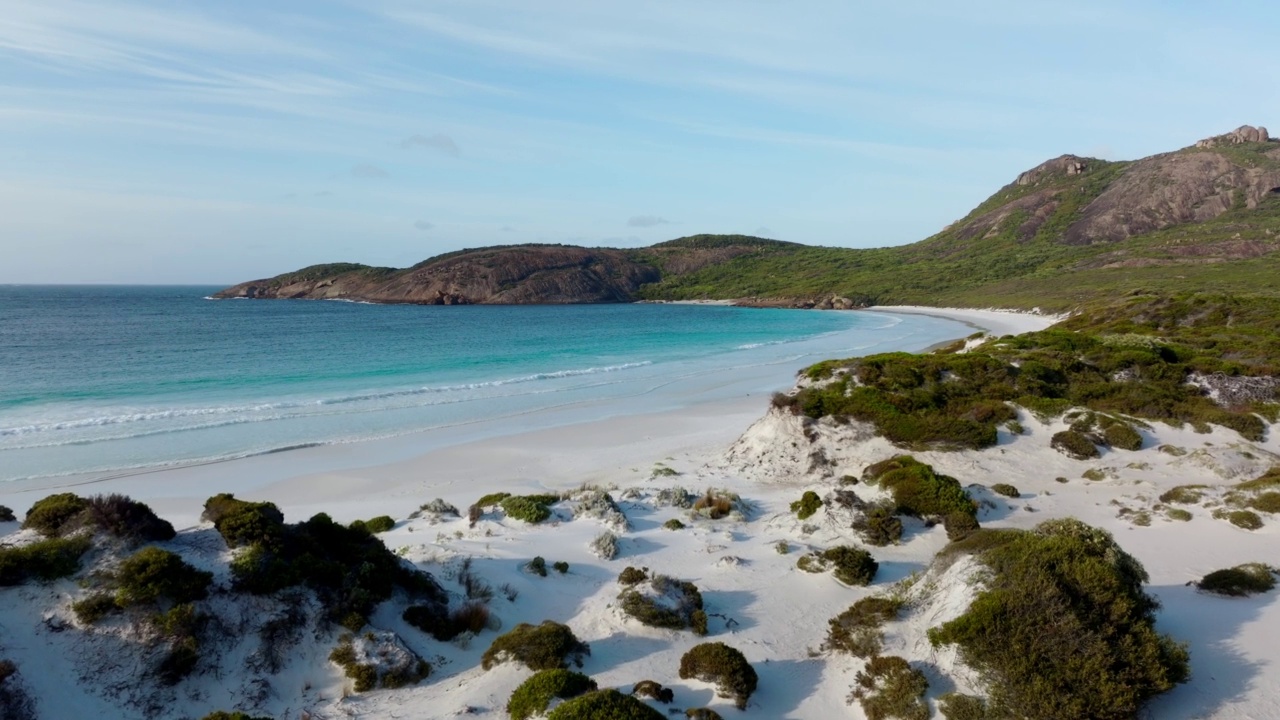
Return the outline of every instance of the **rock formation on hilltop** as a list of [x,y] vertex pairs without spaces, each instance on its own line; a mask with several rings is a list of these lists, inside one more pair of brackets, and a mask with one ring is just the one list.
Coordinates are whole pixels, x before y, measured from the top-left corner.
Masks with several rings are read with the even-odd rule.
[[1203,149],[1226,145],[1237,145],[1251,143],[1267,142],[1271,141],[1268,131],[1265,127],[1255,127],[1248,125],[1244,125],[1231,132],[1197,141],[1194,147]]

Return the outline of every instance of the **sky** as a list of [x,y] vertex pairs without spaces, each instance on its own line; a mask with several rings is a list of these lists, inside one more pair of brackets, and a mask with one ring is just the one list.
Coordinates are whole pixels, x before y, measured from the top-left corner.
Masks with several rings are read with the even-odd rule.
[[0,283],[165,283],[228,284],[334,260],[401,267],[459,248],[534,242],[635,247],[695,233],[746,233],[816,245],[875,247],[913,242],[934,234],[1030,167],[1066,152],[1122,160],[1174,149],[1247,123],[1280,126],[1280,98],[1271,69],[1280,23],[1271,3],[1084,0],[1069,3],[1014,0],[851,2],[525,0],[121,2],[117,0],[4,0],[0,21]]

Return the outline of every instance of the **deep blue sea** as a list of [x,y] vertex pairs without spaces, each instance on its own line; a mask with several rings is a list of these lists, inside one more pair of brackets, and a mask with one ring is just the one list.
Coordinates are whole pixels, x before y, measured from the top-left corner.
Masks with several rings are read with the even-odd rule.
[[350,441],[508,417],[532,417],[549,408],[588,404],[616,413],[715,399],[724,379],[761,369],[754,382],[782,390],[796,369],[827,356],[923,345],[964,334],[956,323],[923,317],[665,304],[565,306],[394,306],[328,301],[209,300],[213,287],[0,286],[0,480],[123,470],[251,455],[312,444]]

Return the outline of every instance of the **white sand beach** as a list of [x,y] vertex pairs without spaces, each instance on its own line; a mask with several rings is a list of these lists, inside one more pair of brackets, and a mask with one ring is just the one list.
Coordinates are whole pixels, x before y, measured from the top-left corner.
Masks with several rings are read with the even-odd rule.
[[[312,448],[209,465],[136,474],[73,487],[60,480],[31,481],[0,489],[0,501],[19,513],[49,492],[124,493],[148,503],[181,530],[175,545],[213,567],[226,549],[196,542],[201,504],[218,491],[277,503],[292,523],[323,511],[342,523],[386,513],[398,521],[383,542],[457,592],[456,571],[464,557],[491,587],[511,586],[518,597],[491,601],[504,628],[551,619],[568,624],[592,649],[582,669],[601,685],[625,690],[648,678],[674,689],[677,708],[710,706],[729,718],[738,712],[707,683],[677,678],[680,655],[701,640],[690,633],[644,627],[616,608],[618,572],[632,564],[696,583],[705,597],[711,637],[742,650],[761,678],[745,716],[763,718],[862,717],[846,700],[861,660],[820,651],[829,619],[857,600],[924,572],[947,539],[942,529],[909,520],[901,545],[871,549],[881,568],[871,587],[853,588],[794,567],[802,552],[857,540],[838,515],[825,509],[806,524],[787,509],[807,489],[826,496],[840,477],[901,452],[882,439],[858,435],[857,427],[819,424],[817,439],[806,439],[795,417],[769,409],[768,393],[755,393],[675,410],[542,426],[535,416],[513,431],[475,439],[460,430],[445,438],[414,437]],[[1191,521],[1173,521],[1155,506],[1162,491],[1183,484],[1220,486],[1258,476],[1280,460],[1280,438],[1252,444],[1224,427],[1207,434],[1158,425],[1144,431],[1144,450],[1108,450],[1098,460],[1074,461],[1049,448],[1048,437],[1062,426],[1022,414],[1023,435],[1001,432],[999,445],[983,451],[917,453],[918,458],[959,479],[983,503],[982,526],[1028,528],[1048,518],[1072,516],[1108,530],[1151,573],[1150,590],[1163,604],[1158,628],[1189,644],[1194,677],[1152,704],[1152,718],[1280,718],[1280,608],[1273,593],[1241,600],[1208,596],[1187,585],[1210,571],[1247,562],[1273,562],[1280,522],[1245,531],[1190,505]],[[508,663],[484,672],[478,658],[498,632],[487,631],[467,642],[440,643],[408,626],[388,604],[373,620],[435,666],[431,678],[414,687],[354,694],[338,668],[324,660],[335,638],[308,638],[285,670],[267,679],[265,691],[242,664],[243,648],[230,648],[218,673],[192,679],[174,705],[158,708],[150,717],[197,717],[213,709],[239,707],[283,718],[504,718],[507,697],[531,671]],[[67,582],[0,591],[9,597],[0,626],[44,717],[145,717],[146,698],[124,698],[113,691],[130,676],[132,666],[109,659],[120,640],[104,632],[48,632],[51,620],[74,625],[68,606],[78,589]],[[534,526],[491,513],[470,527],[464,509],[486,492],[568,491],[587,484],[610,488],[628,519],[616,559],[602,560],[588,546],[610,525],[557,508],[556,519]],[[966,686],[953,655],[930,648],[923,631],[963,612],[967,596],[954,571],[916,586],[914,612],[887,627],[886,649],[926,668],[931,697]],[[674,485],[698,494],[711,486],[736,492],[751,506],[744,519],[690,520],[688,511],[658,503],[656,493]],[[1058,318],[996,311],[899,307],[875,309],[881,313],[925,313],[962,322],[997,336],[1043,329]],[[534,555],[569,563],[568,574],[536,577],[520,569]],[[435,497],[462,508],[464,517],[407,517]],[[985,486],[1010,482],[1022,492],[1016,500],[994,495]],[[679,532],[662,528],[673,517],[690,525]],[[829,461],[817,471],[809,460],[817,450]],[[17,533],[17,523],[6,523],[0,532]]]

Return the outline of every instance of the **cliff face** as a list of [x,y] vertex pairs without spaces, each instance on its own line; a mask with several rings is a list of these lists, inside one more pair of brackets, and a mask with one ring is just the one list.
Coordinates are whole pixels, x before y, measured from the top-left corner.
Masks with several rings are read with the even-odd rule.
[[357,299],[371,302],[443,305],[468,304],[558,304],[630,302],[641,285],[659,280],[661,274],[655,266],[635,260],[627,251],[554,246],[520,246],[469,251],[443,256],[402,271],[353,265],[320,266],[272,278],[239,284],[214,295],[221,298]]

